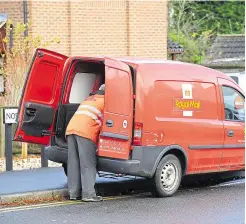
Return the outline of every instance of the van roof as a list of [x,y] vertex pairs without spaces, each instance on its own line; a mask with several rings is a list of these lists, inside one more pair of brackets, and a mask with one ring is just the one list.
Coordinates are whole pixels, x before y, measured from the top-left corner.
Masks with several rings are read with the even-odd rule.
[[[143,65],[149,65],[149,67],[151,67],[157,65],[161,66],[162,65],[169,65],[167,66],[175,65],[179,65],[181,70],[183,69],[181,68],[187,69],[191,69],[192,67],[192,72],[188,73],[191,78],[193,76],[197,81],[198,79],[205,80],[211,78],[211,77],[216,78],[228,78],[228,76],[222,72],[221,71],[210,68],[203,65],[196,64],[185,62],[170,60],[165,59],[149,58],[140,57],[128,56],[80,56],[78,57],[74,56],[71,58],[88,58],[93,59],[97,61],[102,61],[106,59],[106,58],[120,61],[129,64],[141,67]],[[234,83],[236,83],[234,80],[230,78]]]
[[[194,77],[198,78],[197,79],[201,78],[202,79],[210,77],[225,78],[229,78],[223,72],[207,67],[203,65],[196,64],[178,61],[162,59],[145,58],[133,57],[112,57],[112,59],[114,59],[127,63],[133,64],[138,66],[145,65],[153,66],[154,64],[157,65],[173,65],[175,64],[180,66],[184,68],[186,67],[187,68],[188,67],[193,69],[193,73],[196,73]],[[199,71],[197,74],[197,69],[199,69]],[[193,76],[191,73],[188,75]],[[231,79],[233,82],[235,81]],[[206,75],[203,74],[206,73]]]
[[[187,66],[199,69],[203,69],[213,71],[211,75],[215,75],[218,77],[225,77],[225,74],[222,72],[221,71],[210,68],[203,65],[190,63],[186,62],[177,61],[173,60],[161,59],[147,58],[129,57],[110,57],[113,59],[121,61],[127,63],[133,64],[138,66],[139,65],[148,65],[152,66],[153,64],[164,65],[174,65]],[[208,73],[207,75],[209,75]]]
[[167,64],[167,63],[174,64],[188,64],[184,62],[170,60],[162,59],[149,58],[133,57],[129,57],[125,56],[127,57],[111,57],[114,59],[134,64],[164,64],[164,63]]
[[[82,56],[82,58],[90,58],[95,60],[102,61],[106,59],[106,58],[116,60],[129,64],[135,65],[137,66],[148,65],[151,67],[154,65],[177,65],[186,67],[188,66],[193,68],[196,69],[210,70],[210,73],[206,74],[206,76],[210,76],[221,77],[226,77],[226,76],[223,72],[207,67],[203,65],[195,64],[191,63],[165,59],[151,58],[138,57],[130,56],[104,56],[98,55],[100,56]],[[72,57],[75,58],[77,57]]]

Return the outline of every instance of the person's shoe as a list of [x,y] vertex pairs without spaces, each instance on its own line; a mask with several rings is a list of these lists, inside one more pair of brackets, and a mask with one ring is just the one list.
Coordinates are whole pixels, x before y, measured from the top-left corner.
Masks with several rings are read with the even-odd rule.
[[82,201],[87,202],[98,202],[103,201],[103,198],[100,196],[97,196],[93,197],[83,198]]
[[76,200],[81,200],[81,197],[69,197],[69,200],[78,201]]

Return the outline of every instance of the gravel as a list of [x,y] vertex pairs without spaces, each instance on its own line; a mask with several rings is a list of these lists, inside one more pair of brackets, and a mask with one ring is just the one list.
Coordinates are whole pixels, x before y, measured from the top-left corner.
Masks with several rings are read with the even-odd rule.
[[[27,159],[23,159],[20,157],[13,157],[13,170],[18,170],[31,169],[40,168],[41,166],[41,157],[38,155],[28,155],[28,157]],[[4,157],[2,158],[0,158],[0,172],[4,172],[6,169],[6,161]],[[53,162],[54,161],[48,161],[48,166],[51,167],[60,167],[61,165],[61,164]]]

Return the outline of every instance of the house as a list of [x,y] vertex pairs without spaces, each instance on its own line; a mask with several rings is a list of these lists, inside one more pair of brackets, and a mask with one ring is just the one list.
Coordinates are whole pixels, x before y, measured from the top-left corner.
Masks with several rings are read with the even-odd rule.
[[180,45],[178,44],[180,43],[173,42],[169,37],[168,39],[168,54],[171,55],[171,59],[174,60],[176,60],[176,55],[178,54],[182,54],[184,52],[184,48]]
[[240,35],[236,35],[232,34],[234,35],[219,35],[216,37],[214,42],[210,48],[207,53],[207,59],[206,66],[216,69],[217,69],[225,73],[231,74],[234,73],[242,73],[245,69],[245,36],[244,34]]

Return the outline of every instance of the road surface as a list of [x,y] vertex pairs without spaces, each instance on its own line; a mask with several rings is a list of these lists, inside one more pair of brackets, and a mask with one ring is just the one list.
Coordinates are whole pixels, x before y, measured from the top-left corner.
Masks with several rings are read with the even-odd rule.
[[18,208],[4,208],[0,210],[0,224],[61,224],[65,223],[70,224],[138,224],[146,224],[244,224],[245,202],[245,184],[244,179],[218,185],[199,188],[185,188],[177,192],[175,196],[168,198],[153,198],[148,193],[136,196],[126,196],[109,198],[105,201],[100,203],[83,203],[65,202],[53,204],[30,206]]

